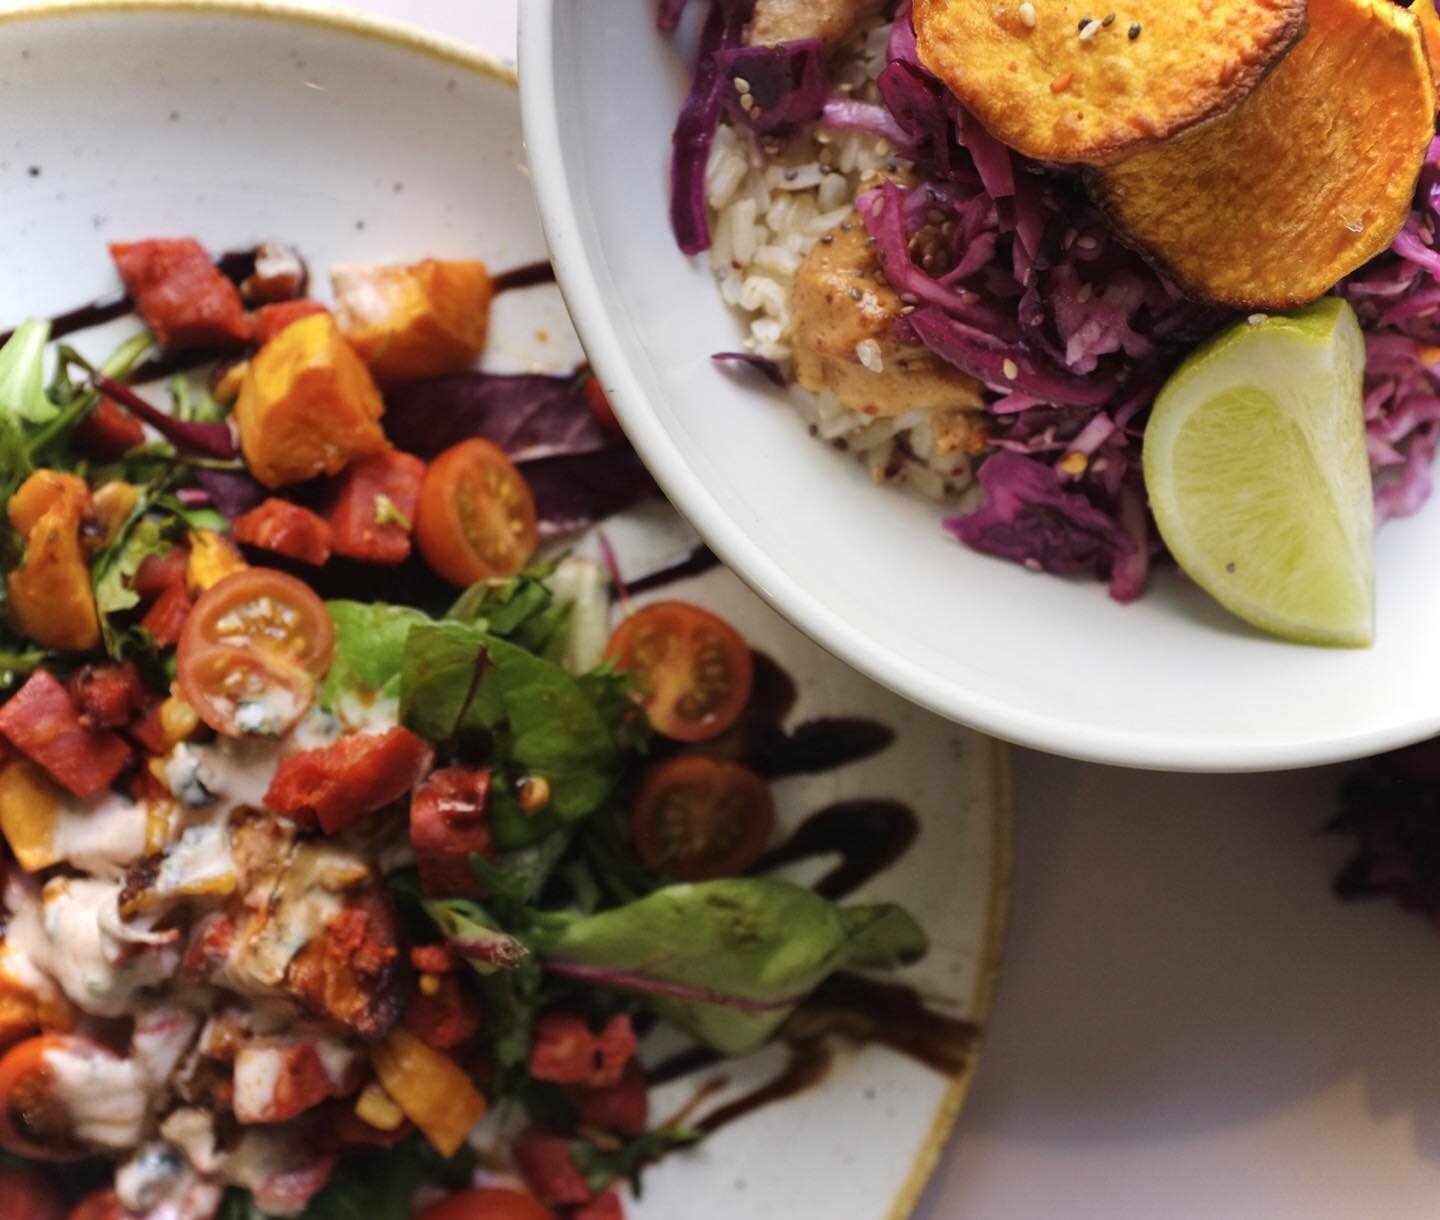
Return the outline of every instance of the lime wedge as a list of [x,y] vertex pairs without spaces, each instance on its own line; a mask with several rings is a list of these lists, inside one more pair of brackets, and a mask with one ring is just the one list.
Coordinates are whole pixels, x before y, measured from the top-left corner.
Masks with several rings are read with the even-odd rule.
[[1298,643],[1368,647],[1374,634],[1373,492],[1363,417],[1364,338],[1352,308],[1335,297],[1288,315],[1256,316],[1223,332],[1186,359],[1158,396],[1144,437],[1144,471],[1159,530],[1183,570],[1227,609],[1258,628]]

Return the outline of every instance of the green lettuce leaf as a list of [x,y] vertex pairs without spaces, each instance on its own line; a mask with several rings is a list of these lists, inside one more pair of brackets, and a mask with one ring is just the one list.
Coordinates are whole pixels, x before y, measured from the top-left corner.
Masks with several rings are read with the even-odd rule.
[[50,322],[31,319],[21,324],[0,350],[0,411],[11,417],[37,424],[45,423],[59,414],[59,408],[45,395],[44,360],[51,329]]
[[[833,972],[850,966],[884,970],[915,962],[927,951],[927,937],[913,919],[897,906],[885,905],[842,909],[807,889],[769,878],[741,878],[666,887],[634,902],[569,922],[562,927],[538,927],[527,939],[544,962],[578,965],[589,982],[645,992],[646,1002],[664,1017],[724,1054],[743,1054],[764,1043],[794,1010],[798,1002]],[[647,983],[694,992],[694,998],[644,987]]]
[[407,637],[413,626],[430,624],[432,620],[422,612],[408,607],[331,600],[327,606],[336,629],[335,658],[318,695],[322,707],[333,708],[342,695],[349,694],[370,698],[380,694],[398,695]]

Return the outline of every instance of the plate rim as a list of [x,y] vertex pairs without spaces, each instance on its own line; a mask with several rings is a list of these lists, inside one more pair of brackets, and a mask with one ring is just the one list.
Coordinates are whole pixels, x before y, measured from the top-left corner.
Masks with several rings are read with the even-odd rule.
[[[979,1066],[1002,967],[1011,904],[1014,857],[1014,805],[1013,750],[1005,742],[971,728],[983,753],[988,795],[988,890],[975,982],[966,1012],[977,1028],[976,1042],[963,1067],[949,1079],[923,1142],[913,1154],[910,1167],[885,1215],[885,1220],[907,1220],[921,1200],[950,1141]],[[296,24],[364,38],[452,65],[520,90],[517,68],[499,56],[400,21],[334,8],[313,9],[282,0],[34,0],[0,13],[0,34],[8,27],[52,19],[111,13],[179,13],[203,16],[245,17]],[[732,567],[732,571],[767,603],[773,601]],[[835,648],[825,648],[837,665],[850,663]],[[522,29],[527,8],[540,0],[519,0]],[[550,239],[539,198],[535,199],[546,238]],[[526,161],[533,161],[535,151],[526,139]]]
[[926,667],[861,632],[809,591],[749,536],[691,470],[674,439],[648,405],[648,397],[625,358],[589,256],[573,191],[576,169],[563,155],[554,58],[557,0],[521,0],[519,27],[520,87],[527,148],[541,220],[568,307],[620,420],[663,491],[735,573],[794,626],[847,664],[906,699],[941,716],[1023,746],[1084,761],[1139,769],[1227,774],[1289,770],[1349,761],[1415,742],[1440,731],[1440,711],[1363,730],[1343,729],[1312,737],[1255,741],[1242,734],[1198,740],[1177,732],[1149,733],[1140,728],[1107,730],[999,695],[978,693],[959,684],[938,679]]
[[403,21],[336,7],[315,8],[281,0],[30,0],[0,12],[0,27],[45,19],[121,12],[154,13],[185,13],[201,16],[249,17],[279,21],[349,34],[425,55],[436,60],[473,71],[504,84],[517,87],[517,66],[501,57],[458,40]]

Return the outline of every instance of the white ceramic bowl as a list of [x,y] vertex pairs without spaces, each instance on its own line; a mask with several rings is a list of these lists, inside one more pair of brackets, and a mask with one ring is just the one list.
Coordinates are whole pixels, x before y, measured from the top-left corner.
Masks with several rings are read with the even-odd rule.
[[1380,534],[1378,642],[1367,652],[1331,652],[1282,644],[1248,630],[1175,576],[1162,577],[1141,605],[1118,607],[1099,585],[1054,579],[966,551],[944,533],[935,506],[872,485],[858,464],[815,443],[790,409],[755,384],[711,367],[710,354],[737,347],[741,329],[719,298],[702,259],[682,258],[672,240],[666,215],[669,136],[688,82],[696,12],[678,45],[654,31],[655,0],[524,0],[521,18],[521,81],[528,149],[546,231],[572,314],[628,432],[667,493],[729,564],[804,631],[873,678],[947,716],[1045,750],[1125,765],[1198,770],[1270,769],[1321,763],[1370,753],[1440,732],[1440,504]]

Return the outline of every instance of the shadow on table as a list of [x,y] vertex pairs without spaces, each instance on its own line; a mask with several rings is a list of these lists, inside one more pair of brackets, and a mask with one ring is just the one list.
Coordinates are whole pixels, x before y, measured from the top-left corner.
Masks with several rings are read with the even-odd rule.
[[1229,1127],[1357,1077],[1376,1117],[1410,1114],[1418,1152],[1440,1163],[1440,941],[1432,928],[1386,904],[1340,905],[1328,884],[1349,845],[1318,832],[1333,809],[1339,771],[1264,777],[1158,777],[1070,764],[1022,752],[1017,760],[1020,803],[1015,901],[1009,950],[991,1040],[981,1063],[1003,1073],[1005,1094],[1024,1109],[1027,1138],[1079,1142],[1120,1136],[1166,1142],[1206,1128]]

